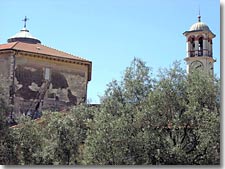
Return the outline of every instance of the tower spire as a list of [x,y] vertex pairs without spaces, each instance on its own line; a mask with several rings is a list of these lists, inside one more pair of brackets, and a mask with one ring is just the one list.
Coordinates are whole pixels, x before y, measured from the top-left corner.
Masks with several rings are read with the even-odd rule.
[[199,11],[198,18],[198,22],[201,22],[201,18],[200,11],[200,5],[199,7]]
[[25,16],[25,18],[21,21],[24,21],[24,28],[26,28],[26,23],[29,19]]

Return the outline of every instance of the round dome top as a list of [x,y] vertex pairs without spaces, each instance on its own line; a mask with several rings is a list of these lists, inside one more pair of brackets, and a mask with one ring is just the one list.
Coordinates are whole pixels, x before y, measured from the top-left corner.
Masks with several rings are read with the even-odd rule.
[[198,22],[194,24],[190,27],[189,31],[210,31],[209,27],[205,24],[206,23],[201,22],[201,17],[199,14],[198,18]]
[[41,41],[31,35],[32,34],[28,32],[30,31],[25,28],[27,27],[25,27],[21,30],[19,30],[21,31],[17,33],[13,36],[8,39],[8,43],[10,42],[14,42],[18,41],[27,43],[31,43],[35,44],[37,43],[41,43]]
[[201,34],[202,32],[200,31],[207,31],[204,33],[207,33],[210,38],[214,38],[216,36],[205,23],[201,22],[201,17],[199,14],[198,18],[198,22],[194,23],[190,28],[189,31],[186,31],[182,34],[186,36],[186,37],[189,36],[191,34],[195,33],[199,34],[199,33]]
[[198,22],[194,24],[190,27],[189,31],[200,31],[198,30],[205,31],[210,31],[209,27],[204,23],[202,22]]

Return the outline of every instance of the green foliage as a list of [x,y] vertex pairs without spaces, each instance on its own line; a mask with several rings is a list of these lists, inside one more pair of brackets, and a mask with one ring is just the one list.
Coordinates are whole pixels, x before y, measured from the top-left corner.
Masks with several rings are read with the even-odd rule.
[[[152,81],[153,81],[150,77],[150,69],[146,67],[144,62],[139,59],[135,58],[130,67],[126,68],[125,74],[121,83],[114,81],[109,84],[104,97],[102,97],[102,103],[100,107],[98,112],[95,114],[92,127],[88,132],[88,137],[86,141],[84,152],[84,164],[133,164],[137,163],[141,164],[143,160],[139,155],[143,152],[143,148],[141,143],[136,137],[139,131],[138,126],[133,126],[136,122],[135,114],[142,107],[141,104],[148,96],[148,94],[152,87]],[[137,157],[134,152],[140,152]]]
[[[9,133],[9,129],[6,122],[7,119],[8,105],[6,104],[5,97],[4,93],[3,88],[0,83],[0,164],[10,164],[12,160],[10,159],[17,159],[15,158],[14,158],[11,152],[12,152],[13,147],[8,146],[8,142],[12,141],[11,140],[11,135],[7,133]],[[7,154],[7,156],[4,155]]]
[[181,164],[220,164],[220,158],[219,151],[220,143],[219,116],[220,104],[215,100],[219,91],[218,82],[212,78],[200,72],[195,72],[187,76],[181,67],[179,62],[175,62],[171,68],[160,70],[157,79],[150,78],[149,70],[142,61],[135,58],[130,67],[126,69],[124,77],[121,82],[114,81],[109,84],[105,94],[102,98],[102,103],[98,112],[96,113],[92,122],[94,127],[89,130],[84,150],[84,164]]
[[7,129],[5,133],[1,136],[1,140],[0,155],[0,164],[5,165],[15,165],[19,164],[19,160],[17,152],[17,141],[13,133],[13,129]]
[[[115,80],[109,83],[104,95],[101,98],[101,105],[95,107],[83,105],[76,106],[67,112],[44,112],[42,118],[34,121],[26,117],[20,118],[20,124],[13,128],[9,128],[0,122],[0,131],[3,137],[0,138],[0,162],[3,164],[20,164],[24,165],[31,164],[62,165],[86,164],[103,165],[145,165],[149,164],[154,165],[183,165],[220,164],[220,102],[217,101],[220,94],[220,81],[201,72],[196,72],[186,75],[179,62],[175,62],[170,69],[161,69],[156,78],[152,78],[151,69],[144,64],[140,59],[134,58],[130,66],[126,69],[121,81]],[[4,102],[0,100],[0,111],[5,112],[7,108]],[[2,117],[1,122],[5,121]]]
[[7,129],[6,125],[6,121],[7,115],[8,107],[6,103],[4,94],[3,93],[3,89],[0,83],[0,135],[3,135],[6,129]]
[[86,134],[88,129],[88,119],[92,117],[94,108],[90,108],[80,105],[82,106],[75,107],[68,112],[60,113],[62,112],[45,112],[42,118],[35,121],[30,119],[30,117],[22,116],[18,125],[12,128],[9,128],[6,136],[4,139],[4,148],[1,155],[2,159],[1,158],[2,164],[37,165],[35,164],[56,165],[64,165],[79,164],[82,157],[82,146],[86,138]]
[[[86,136],[85,126],[83,123],[79,123],[82,119],[75,110],[74,114],[70,114],[63,117],[60,113],[53,113],[53,114],[45,129],[46,136],[45,143],[46,151],[44,154],[46,161],[47,164],[59,164],[64,165],[73,164],[77,163],[77,158],[78,154],[79,146],[84,140]],[[76,117],[75,113],[77,113]]]
[[122,87],[124,90],[124,97],[127,102],[136,103],[138,103],[142,101],[149,93],[152,87],[153,78],[152,80],[150,77],[150,71],[151,69],[144,64],[146,63],[137,58],[133,58],[135,59],[132,61],[130,66],[126,68],[124,77],[123,78],[122,83]]
[[30,165],[39,164],[41,160],[41,157],[39,153],[42,149],[41,145],[43,137],[42,134],[41,130],[41,126],[31,120],[30,117],[22,117],[19,126],[17,126],[12,130],[12,134],[14,138],[16,149],[17,158],[19,159],[19,164],[22,165]]

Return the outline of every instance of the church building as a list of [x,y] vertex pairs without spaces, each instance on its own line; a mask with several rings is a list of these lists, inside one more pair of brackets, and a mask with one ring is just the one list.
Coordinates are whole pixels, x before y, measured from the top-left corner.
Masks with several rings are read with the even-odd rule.
[[25,16],[24,23],[24,27],[16,34],[8,39],[8,43],[4,44],[0,44],[0,74],[2,87],[4,88],[4,93],[6,101],[12,106],[13,113],[18,114],[25,114],[30,113],[34,114],[34,112],[44,110],[53,110],[58,111],[66,109],[71,106],[86,102],[87,96],[87,91],[88,83],[91,79],[92,69],[92,62],[83,58],[66,53],[43,45],[39,39],[32,36],[28,29],[26,27],[27,18]]
[[[76,56],[42,45],[40,40],[31,35],[29,31],[26,27],[27,18],[25,16],[24,23],[24,27],[16,34],[8,39],[8,43],[4,44],[0,44],[0,73],[1,83],[3,86],[6,99],[13,109],[13,112],[17,114],[22,113],[33,112],[44,110],[57,110],[59,111],[70,107],[71,106],[86,102],[87,96],[87,89],[88,83],[91,79],[92,67],[92,62],[80,57]],[[198,21],[191,26],[189,30],[184,32],[183,34],[186,38],[186,55],[185,59],[187,66],[187,73],[190,73],[197,69],[212,75],[214,74],[214,62],[217,62],[213,57],[213,46],[212,39],[216,36],[205,23],[201,22],[201,15],[198,16]]]

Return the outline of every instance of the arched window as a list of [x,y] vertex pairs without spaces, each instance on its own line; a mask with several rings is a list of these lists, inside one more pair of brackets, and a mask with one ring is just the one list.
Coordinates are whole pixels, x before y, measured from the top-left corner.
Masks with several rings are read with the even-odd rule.
[[201,36],[198,41],[198,56],[202,56],[203,54],[203,38]]
[[192,37],[190,42],[191,44],[191,50],[194,50],[195,48],[195,46],[194,37]]
[[212,39],[209,39],[209,48],[208,46],[209,50],[209,57],[212,57],[213,53],[212,52]]
[[194,54],[195,46],[195,38],[193,37],[191,37],[190,42],[190,56],[193,57],[194,57],[195,53]]

